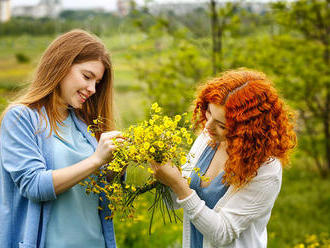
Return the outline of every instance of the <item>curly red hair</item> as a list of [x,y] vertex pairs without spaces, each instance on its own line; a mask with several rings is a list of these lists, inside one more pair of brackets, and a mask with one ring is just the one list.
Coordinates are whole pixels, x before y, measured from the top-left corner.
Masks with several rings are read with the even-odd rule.
[[287,107],[276,91],[271,82],[263,73],[246,69],[239,69],[225,72],[221,76],[210,81],[201,87],[195,103],[195,107],[193,115],[196,127],[205,127],[206,119],[205,114],[209,103],[225,106],[227,152],[229,156],[225,166],[224,182],[230,185],[240,187],[248,183],[257,173],[258,168],[270,158],[278,157],[283,165],[288,163],[289,152],[296,146],[296,137],[293,127],[293,116],[287,109]]

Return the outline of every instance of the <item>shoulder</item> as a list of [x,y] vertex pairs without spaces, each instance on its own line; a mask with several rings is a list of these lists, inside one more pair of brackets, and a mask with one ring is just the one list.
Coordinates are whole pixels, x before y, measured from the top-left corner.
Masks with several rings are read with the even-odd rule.
[[9,107],[6,111],[1,122],[1,127],[4,125],[8,126],[13,127],[18,124],[30,123],[32,125],[36,125],[38,122],[39,116],[38,111],[21,104],[17,104],[19,105],[14,105]]
[[5,116],[4,114],[4,119],[6,118],[21,117],[19,116],[25,117],[30,116],[35,114],[35,110],[32,109],[22,104],[18,104],[16,105],[10,106],[6,111]]
[[282,165],[279,159],[277,158],[271,158],[263,164],[258,170],[258,175],[261,176],[281,177],[282,175]]
[[268,190],[273,189],[276,191],[281,187],[282,181],[282,165],[279,159],[275,158],[272,158],[267,161],[258,169],[257,174],[248,184],[249,186],[253,187],[255,186],[264,190],[268,188]]
[[210,137],[206,134],[204,130],[198,135],[198,136],[195,141],[192,147],[192,151],[194,149],[198,149],[202,146],[203,147],[207,145],[210,141]]

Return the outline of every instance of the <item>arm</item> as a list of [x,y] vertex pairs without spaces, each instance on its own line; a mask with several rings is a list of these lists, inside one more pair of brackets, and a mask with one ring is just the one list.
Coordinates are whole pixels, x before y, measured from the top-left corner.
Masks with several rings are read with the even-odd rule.
[[[181,184],[177,174],[172,173],[168,174],[157,171],[159,177],[166,176],[171,178],[166,180],[165,183],[171,183],[169,185],[178,196],[177,202],[185,211],[189,219],[202,234],[216,247],[228,244],[238,237],[245,230],[246,230],[253,221],[271,210],[279,191],[281,183],[281,165],[275,165],[271,173],[256,176],[249,184],[232,195],[225,205],[216,211],[205,206],[205,202],[199,198],[195,191],[190,189],[190,195],[186,185]],[[158,170],[168,169],[165,167]],[[184,187],[180,189],[177,190],[178,187]]]
[[61,193],[67,190],[92,173],[98,168],[111,159],[112,150],[116,148],[111,139],[120,135],[120,132],[111,132],[102,134],[97,148],[94,154],[90,157],[78,163],[68,167],[56,170],[47,170],[45,158],[41,154],[40,149],[36,141],[35,129],[26,107],[23,111],[19,108],[12,108],[6,115],[2,122],[1,131],[1,155],[2,163],[5,169],[10,175],[13,181],[20,191],[23,196],[35,201],[44,201],[56,199],[56,195]]
[[121,133],[116,131],[111,131],[113,132],[102,133],[97,147],[95,153],[88,158],[68,167],[55,170],[54,169],[52,174],[53,178],[54,189],[56,194],[57,195],[67,190],[75,185],[87,177],[104,164],[105,164],[112,159],[112,151],[116,149],[116,145],[113,143],[112,139],[120,137]]
[[2,121],[0,134],[1,154],[1,163],[4,169],[8,172],[17,188],[20,190],[21,195],[34,201],[46,201],[56,199],[56,195],[54,189],[52,179],[52,170],[46,170],[46,163],[45,159],[41,154],[40,148],[38,146],[35,133],[36,131],[32,121],[32,111],[25,107],[19,107],[14,107],[7,112]]

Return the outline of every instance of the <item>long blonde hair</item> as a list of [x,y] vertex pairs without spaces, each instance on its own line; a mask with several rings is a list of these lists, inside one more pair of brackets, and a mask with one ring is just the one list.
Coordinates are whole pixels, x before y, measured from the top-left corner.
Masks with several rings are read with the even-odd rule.
[[74,109],[77,116],[87,124],[91,124],[93,120],[101,116],[103,121],[96,132],[96,138],[99,139],[101,133],[105,131],[109,131],[114,129],[113,112],[113,77],[112,68],[109,55],[103,43],[96,37],[83,30],[75,29],[60,36],[53,41],[44,52],[37,67],[33,81],[23,95],[11,103],[2,114],[0,120],[1,121],[8,109],[15,105],[22,104],[30,108],[38,110],[39,113],[47,123],[47,120],[41,110],[44,106],[48,116],[50,127],[50,134],[53,130],[58,135],[58,130],[57,122],[61,123],[59,109],[65,106],[60,97],[59,84],[70,71],[72,65],[94,60],[101,61],[105,69],[101,82],[96,87],[96,93],[87,100],[81,109]]

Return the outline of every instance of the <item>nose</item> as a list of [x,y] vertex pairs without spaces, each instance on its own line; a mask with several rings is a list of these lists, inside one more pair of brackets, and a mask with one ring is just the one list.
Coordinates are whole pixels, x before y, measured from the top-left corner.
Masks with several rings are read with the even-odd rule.
[[212,122],[213,124],[212,119],[210,119],[206,121],[205,128],[209,129],[210,127],[212,130]]
[[96,83],[97,82],[92,82],[92,83],[88,85],[87,90],[88,91],[90,95],[94,94],[96,91],[95,87]]

